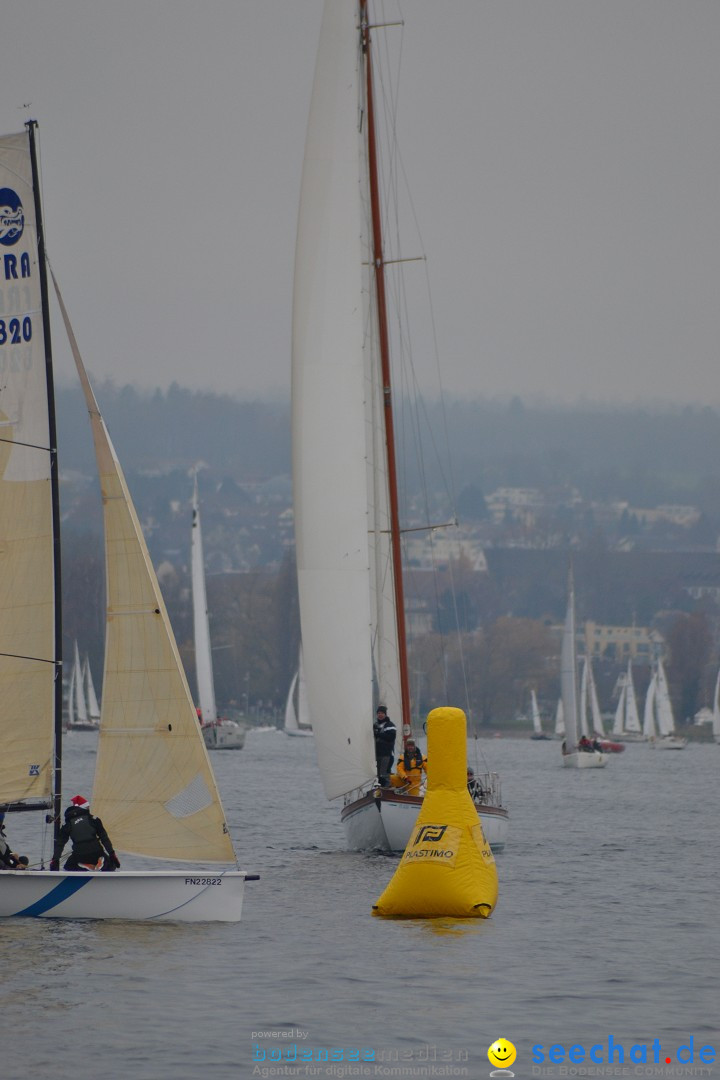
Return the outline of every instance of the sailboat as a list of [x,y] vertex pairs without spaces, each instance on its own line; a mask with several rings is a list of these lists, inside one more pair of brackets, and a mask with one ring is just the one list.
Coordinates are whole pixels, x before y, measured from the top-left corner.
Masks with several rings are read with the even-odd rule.
[[632,663],[629,659],[627,672],[623,681],[615,714],[612,732],[614,738],[619,742],[625,742],[642,741],[644,738],[639,720],[639,716],[632,672]]
[[562,763],[563,767],[584,768],[595,768],[604,767],[607,763],[607,755],[603,752],[592,749],[581,749],[578,733],[580,729],[580,715],[577,680],[576,628],[574,578],[570,568],[568,584],[568,601],[561,648],[561,696],[565,729],[565,738],[562,744]]
[[531,715],[533,727],[533,734],[530,736],[532,740],[549,740],[550,736],[543,732],[541,719],[535,689],[531,690]]
[[563,705],[562,696],[560,696],[556,707],[554,733],[556,738],[563,738],[565,734],[564,708]]
[[591,658],[587,655],[584,659],[581,680],[580,709],[581,723],[581,732],[585,737],[594,739],[604,753],[618,753],[623,752],[625,748],[622,742],[610,740],[606,737],[598,697]]
[[[133,870],[85,873],[43,870],[0,870],[0,916],[178,921],[239,921],[247,875],[237,865],[219,796],[161,594],[126,483],[98,410],[62,302],[61,308],[90,412],[103,494],[106,552],[107,610],[103,712],[98,742],[93,811],[102,818],[118,852],[195,864],[201,869]],[[0,619],[0,682],[4,707],[0,712],[0,811],[49,810],[56,837],[61,823],[62,735],[61,622],[58,466],[47,281],[38,178],[34,120],[24,132],[0,138],[0,239],[6,247],[5,272],[23,283],[7,289],[5,325],[10,332],[0,336],[0,361],[4,373],[0,395],[0,423],[3,429],[0,478],[0,539],[4,563],[2,605],[13,617]]]
[[675,750],[684,749],[687,745],[688,739],[676,734],[670,694],[662,660],[658,658],[649,684],[645,702],[643,731],[652,748],[664,750]]
[[[67,696],[67,731],[97,731],[99,723],[99,709],[90,672],[88,658],[81,664],[77,640],[74,645],[74,661]],[[89,687],[92,687],[92,698],[89,693]]]
[[215,695],[205,576],[204,557],[196,471],[194,479],[192,511],[191,552],[191,567],[196,678],[198,693],[198,715],[205,744],[210,749],[242,749],[245,741],[245,728],[235,721],[218,716]]
[[[305,148],[295,259],[292,348],[292,410],[294,509],[302,643],[309,704],[321,776],[327,798],[344,800],[341,817],[350,849],[404,850],[423,800],[378,784],[372,726],[378,701],[384,701],[404,743],[412,734],[391,382],[386,258],[382,236],[373,70],[374,43],[366,0],[325,0]],[[499,804],[499,783],[491,778],[483,786],[492,793],[479,809],[483,832],[495,851],[503,847],[509,826],[508,811]]]
[[303,660],[302,653],[302,647],[300,647],[299,654],[298,668],[293,677],[287,699],[285,712],[284,731],[288,736],[299,737],[307,737],[313,734],[310,720]]

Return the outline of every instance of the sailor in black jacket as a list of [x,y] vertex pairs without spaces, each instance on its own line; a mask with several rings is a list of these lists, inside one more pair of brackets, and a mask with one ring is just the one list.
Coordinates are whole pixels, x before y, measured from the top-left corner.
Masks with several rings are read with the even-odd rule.
[[65,821],[59,832],[50,866],[50,870],[59,870],[59,860],[68,841],[72,842],[72,851],[64,866],[65,870],[76,871],[97,870],[112,871],[121,866],[109,837],[100,819],[91,815],[88,801],[79,795],[71,799],[71,804],[65,812]]
[[378,780],[381,786],[387,786],[389,782],[389,776],[394,760],[394,748],[397,732],[395,724],[389,719],[385,705],[379,705],[376,712],[376,719],[373,725]]

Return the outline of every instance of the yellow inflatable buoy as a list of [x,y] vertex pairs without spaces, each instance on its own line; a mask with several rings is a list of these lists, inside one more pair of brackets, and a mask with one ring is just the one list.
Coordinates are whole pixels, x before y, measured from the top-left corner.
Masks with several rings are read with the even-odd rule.
[[496,865],[489,845],[485,839],[477,812],[467,788],[467,764],[466,721],[464,712],[458,708],[444,707],[432,711],[428,716],[427,789],[414,829],[395,874],[373,908],[373,914],[417,918],[448,917],[489,917],[497,902],[498,884]]

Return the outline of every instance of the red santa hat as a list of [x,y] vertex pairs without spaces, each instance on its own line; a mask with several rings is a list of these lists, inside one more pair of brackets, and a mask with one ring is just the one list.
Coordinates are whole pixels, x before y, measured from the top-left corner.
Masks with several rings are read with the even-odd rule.
[[77,795],[71,799],[71,804],[81,809],[89,808],[89,803],[83,796]]

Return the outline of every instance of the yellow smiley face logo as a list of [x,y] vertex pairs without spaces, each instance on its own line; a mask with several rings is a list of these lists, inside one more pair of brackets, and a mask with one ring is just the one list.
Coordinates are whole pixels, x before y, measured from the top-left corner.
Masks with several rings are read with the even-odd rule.
[[488,1049],[488,1059],[493,1066],[503,1068],[511,1066],[515,1062],[517,1054],[515,1046],[508,1040],[504,1038],[498,1038]]

